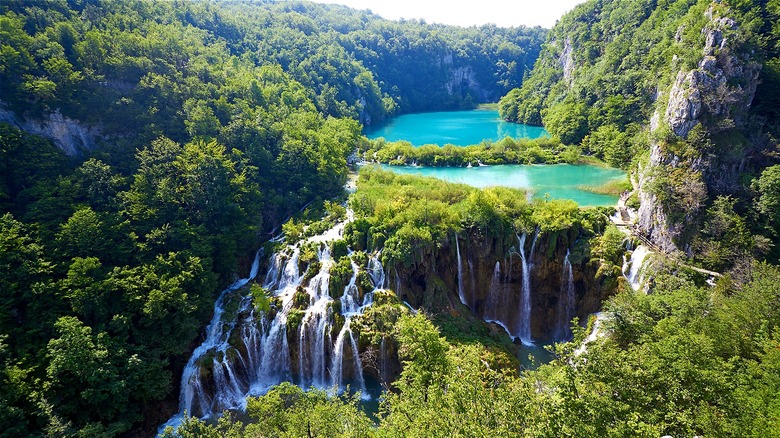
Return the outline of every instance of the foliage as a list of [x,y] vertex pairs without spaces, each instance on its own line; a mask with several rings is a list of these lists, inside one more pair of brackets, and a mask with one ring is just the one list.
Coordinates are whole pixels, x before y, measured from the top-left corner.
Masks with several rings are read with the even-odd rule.
[[358,150],[364,161],[395,165],[417,165],[438,167],[451,166],[514,164],[535,164],[578,163],[581,159],[581,152],[575,148],[566,147],[557,140],[549,138],[530,139],[514,139],[507,137],[497,142],[484,141],[480,144],[462,147],[449,145],[440,146],[428,145],[417,147],[406,141],[388,142],[381,138],[360,142]]
[[253,283],[250,287],[250,292],[255,309],[259,312],[263,312],[268,313],[271,309],[271,300],[268,292],[259,285]]
[[765,169],[754,183],[753,187],[758,193],[758,198],[755,207],[768,227],[772,230],[775,236],[780,230],[780,165],[775,165]]
[[304,391],[300,388],[289,383],[284,383],[275,387],[263,396],[249,399],[247,403],[247,415],[256,422],[246,426],[246,436],[269,436],[292,437],[308,436],[315,437],[364,437],[373,435],[373,424],[359,406],[360,393],[351,397],[343,396],[333,396],[326,391],[314,389]]
[[394,326],[404,367],[393,391],[386,393],[376,427],[356,408],[356,398],[330,397],[318,390],[305,392],[289,383],[281,384],[259,398],[249,399],[247,413],[253,421],[247,425],[231,423],[241,434],[231,435],[225,417],[215,427],[188,419],[179,437],[195,429],[204,435],[222,430],[222,436],[296,436],[318,434],[376,436],[657,436],[664,435],[773,436],[777,430],[780,377],[780,335],[779,326],[780,272],[775,266],[755,265],[751,280],[739,290],[725,278],[715,287],[699,286],[678,272],[674,265],[655,274],[653,294],[624,291],[608,301],[600,335],[583,349],[577,349],[587,333],[577,329],[574,341],[551,347],[555,359],[533,371],[518,373],[495,366],[483,359],[482,347],[467,344],[456,346],[448,344],[425,314],[402,314]]
[[[333,117],[357,119],[370,125],[398,112],[472,107],[487,96],[493,100],[519,84],[538,56],[545,30],[537,27],[505,29],[490,25],[474,28],[443,26],[416,21],[390,22],[366,11],[302,2],[186,2],[101,0],[89,3],[5,3],[1,8],[0,90],[7,104],[38,114],[60,109],[64,115],[83,121],[100,122],[111,132],[140,134],[141,144],[162,134],[178,142],[190,138],[220,137],[233,148],[242,140],[275,137],[278,127],[252,128],[255,117],[246,117],[251,107],[275,104],[256,69],[276,65],[303,87],[284,95],[284,105],[295,106],[306,101],[309,108]],[[468,67],[479,83],[449,85],[454,70]]]

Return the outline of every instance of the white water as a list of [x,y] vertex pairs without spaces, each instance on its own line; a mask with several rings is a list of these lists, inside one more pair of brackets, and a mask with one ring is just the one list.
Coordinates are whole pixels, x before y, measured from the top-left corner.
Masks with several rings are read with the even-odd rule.
[[460,300],[464,305],[468,306],[465,295],[463,289],[462,259],[461,258],[457,234],[455,236],[456,245],[457,263],[458,292]]
[[565,340],[571,337],[570,323],[575,313],[575,290],[572,266],[569,259],[571,251],[567,250],[563,265],[561,298],[559,302],[558,311],[559,316],[556,340]]
[[638,291],[641,287],[643,279],[642,270],[642,266],[647,256],[650,252],[648,248],[643,245],[639,245],[634,250],[629,260],[624,264],[623,273],[634,291]]
[[[209,350],[222,349],[227,346],[228,339],[221,321],[224,310],[224,300],[228,294],[244,286],[257,276],[262,250],[258,250],[256,254],[248,277],[238,280],[222,292],[215,303],[213,316],[206,330],[206,338],[202,344],[195,349],[182,374],[180,398],[180,412],[162,426],[161,431],[167,426],[178,426],[182,420],[184,412],[191,413],[191,406],[196,402],[200,405],[210,404],[204,393],[196,362],[203,357]],[[215,368],[221,369],[217,364],[215,355]],[[220,377],[215,374],[215,379]]]
[[492,275],[490,288],[488,291],[487,303],[486,304],[485,313],[492,313],[494,309],[498,309],[501,304],[498,290],[501,284],[501,277],[500,279],[501,272],[500,263],[501,262],[497,261]]
[[[247,396],[263,394],[271,387],[283,381],[294,381],[305,389],[311,386],[323,389],[336,388],[342,391],[347,384],[367,395],[357,343],[350,327],[351,318],[360,314],[373,303],[373,293],[384,286],[385,276],[378,254],[369,255],[368,272],[373,284],[373,290],[365,293],[361,300],[356,282],[359,265],[352,263],[353,274],[339,299],[345,321],[336,339],[330,339],[334,322],[333,298],[329,295],[330,269],[335,263],[325,242],[340,237],[344,227],[343,222],[322,235],[313,237],[305,241],[319,244],[318,259],[321,269],[307,284],[303,284],[303,275],[299,270],[300,245],[286,248],[271,257],[263,286],[277,301],[274,314],[256,313],[250,293],[239,297],[237,291],[256,277],[259,269],[260,253],[256,255],[250,275],[227,288],[215,302],[214,316],[207,328],[206,340],[196,348],[186,366],[181,379],[180,412],[160,428],[179,425],[185,414],[204,418],[219,414],[226,409],[244,409]],[[302,316],[294,338],[298,340],[297,373],[293,366],[293,357],[288,340],[288,319],[293,313],[295,292],[301,288],[308,296],[309,303]],[[226,315],[226,308],[236,308],[235,300],[240,300],[236,315]],[[344,363],[344,354],[348,349],[352,359]]]
[[588,335],[583,341],[581,345],[573,352],[574,356],[578,356],[582,354],[587,351],[587,345],[592,342],[596,340],[604,335],[602,327],[605,317],[603,313],[599,312],[594,314],[595,318],[594,323],[591,331]]
[[[519,331],[518,336],[524,344],[529,345],[533,343],[531,336],[531,316],[532,312],[531,295],[531,284],[530,280],[532,265],[526,257],[525,250],[525,245],[527,234],[523,233],[518,239],[518,252],[520,252],[522,273],[522,291],[520,305],[520,310]],[[533,256],[538,235],[538,230],[534,235],[529,259],[533,260]]]

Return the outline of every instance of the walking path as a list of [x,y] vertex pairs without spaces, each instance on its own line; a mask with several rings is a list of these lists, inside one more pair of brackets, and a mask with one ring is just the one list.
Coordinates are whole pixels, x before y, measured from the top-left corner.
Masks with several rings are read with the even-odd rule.
[[630,192],[624,192],[620,197],[616,206],[618,214],[610,217],[610,219],[617,227],[620,230],[630,237],[635,237],[651,250],[654,253],[676,262],[681,266],[712,277],[722,277],[721,273],[716,272],[690,265],[682,258],[677,254],[671,254],[664,251],[644,235],[640,231],[638,227],[633,221],[626,206],[626,201],[630,195]]

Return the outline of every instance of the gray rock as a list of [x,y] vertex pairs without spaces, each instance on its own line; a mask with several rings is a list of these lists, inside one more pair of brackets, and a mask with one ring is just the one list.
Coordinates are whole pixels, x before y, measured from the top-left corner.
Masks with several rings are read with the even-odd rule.
[[96,146],[96,141],[103,137],[100,127],[86,125],[76,120],[63,116],[58,109],[46,115],[41,119],[33,120],[22,119],[0,102],[0,121],[8,123],[26,132],[50,139],[69,156],[75,156],[89,150],[93,150]]

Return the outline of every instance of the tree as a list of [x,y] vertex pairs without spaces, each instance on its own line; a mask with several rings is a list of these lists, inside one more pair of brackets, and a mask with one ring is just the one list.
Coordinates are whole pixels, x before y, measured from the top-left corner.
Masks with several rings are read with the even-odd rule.
[[757,191],[758,197],[755,207],[760,216],[763,218],[766,224],[776,236],[780,231],[780,165],[775,165],[765,169],[760,176],[753,184],[753,189]]
[[543,113],[543,121],[546,128],[551,134],[559,138],[564,144],[579,144],[587,133],[587,110],[584,104],[580,103],[561,103],[546,109]]
[[60,317],[55,324],[56,337],[49,341],[47,349],[48,365],[46,371],[48,380],[47,389],[47,397],[56,407],[58,413],[77,420],[79,426],[95,421],[105,421],[113,419],[117,412],[121,411],[128,399],[126,384],[119,376],[119,371],[113,357],[116,347],[106,333],[99,333],[93,336],[92,328],[85,325],[75,317]]

